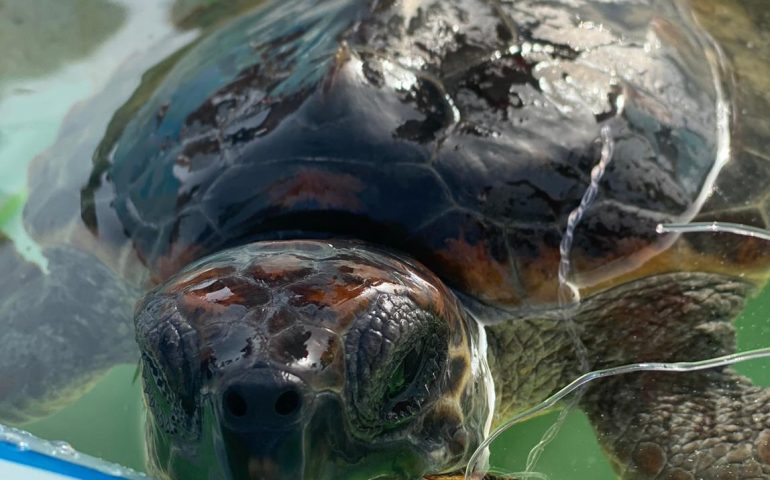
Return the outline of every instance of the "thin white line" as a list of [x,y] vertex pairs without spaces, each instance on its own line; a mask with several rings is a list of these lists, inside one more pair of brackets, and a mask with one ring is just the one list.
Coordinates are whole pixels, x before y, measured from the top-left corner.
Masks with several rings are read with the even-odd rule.
[[[576,229],[586,212],[592,205],[599,191],[599,184],[613,155],[614,147],[614,141],[610,125],[604,125],[600,131],[602,146],[600,158],[596,165],[591,170],[589,186],[584,193],[578,206],[570,212],[566,228],[560,244],[560,260],[558,272],[558,303],[564,314],[564,319],[570,339],[574,346],[581,371],[586,373],[590,369],[587,350],[580,337],[571,315],[571,310],[565,307],[578,305],[580,301],[580,294],[576,285],[570,281],[571,273],[570,255]],[[533,473],[534,468],[546,447],[556,436],[559,430],[566,420],[568,414],[578,403],[582,392],[578,392],[560,413],[558,419],[548,428],[539,441],[528,453],[525,470],[528,476]]]
[[614,148],[614,141],[609,125],[604,125],[600,132],[602,144],[602,149],[599,162],[591,169],[590,183],[583,195],[579,206],[571,211],[567,222],[567,226],[560,244],[560,261],[558,273],[559,291],[559,305],[579,303],[580,299],[579,291],[575,284],[570,280],[571,272],[570,254],[574,238],[574,232],[585,213],[594,201],[598,193],[599,183],[605,172],[607,166],[612,159]]
[[770,230],[760,228],[741,224],[725,222],[715,222],[702,222],[658,224],[656,228],[656,232],[661,234],[666,233],[729,233],[744,236],[758,238],[765,240],[770,241]]
[[515,424],[527,420],[552,407],[569,395],[590,382],[605,378],[636,372],[653,371],[679,373],[687,373],[732,365],[758,359],[770,358],[770,347],[746,351],[699,361],[666,363],[652,362],[638,363],[620,366],[589,372],[582,375],[541,403],[515,416],[497,428],[478,448],[470,460],[465,473],[465,480],[473,480],[472,474],[478,461],[478,454],[485,449],[502,433]]

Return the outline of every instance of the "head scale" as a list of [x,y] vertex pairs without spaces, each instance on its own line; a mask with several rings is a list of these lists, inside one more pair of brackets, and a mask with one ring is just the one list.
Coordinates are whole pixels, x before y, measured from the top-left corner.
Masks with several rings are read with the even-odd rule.
[[207,257],[195,263],[146,296],[136,315],[137,336],[142,352],[142,367],[148,411],[147,430],[151,461],[158,475],[173,478],[257,478],[408,478],[460,468],[474,450],[488,429],[490,388],[481,328],[469,317],[450,290],[421,265],[388,252],[351,242],[284,241],[250,244]]

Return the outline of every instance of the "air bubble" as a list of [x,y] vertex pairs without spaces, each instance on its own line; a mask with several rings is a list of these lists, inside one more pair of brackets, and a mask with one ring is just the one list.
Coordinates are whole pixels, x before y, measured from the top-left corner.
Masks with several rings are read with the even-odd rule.
[[79,455],[70,444],[64,441],[54,441],[50,443],[53,448],[52,451],[52,455],[59,457],[71,457],[75,458]]
[[74,464],[126,480],[150,480],[147,476],[126,467],[107,462],[101,459],[77,452],[69,443],[62,441],[47,441],[36,437],[29,433],[19,429],[0,424],[0,442],[11,444],[22,452],[31,451],[47,456],[62,459]]

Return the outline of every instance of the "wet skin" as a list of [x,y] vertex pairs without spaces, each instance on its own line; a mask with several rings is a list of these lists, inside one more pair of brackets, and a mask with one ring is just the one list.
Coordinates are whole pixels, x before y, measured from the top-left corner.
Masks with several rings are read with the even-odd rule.
[[[709,60],[710,43],[668,2],[598,3],[460,0],[388,2],[291,0],[271,3],[221,27],[151,70],[132,98],[114,116],[98,146],[78,140],[89,132],[73,126],[63,132],[61,155],[94,163],[39,162],[34,172],[25,226],[45,246],[51,275],[29,274],[0,313],[20,352],[35,351],[25,371],[0,356],[0,373],[14,384],[0,395],[0,414],[25,413],[74,383],[116,362],[136,358],[125,333],[135,326],[148,409],[148,453],[154,473],[162,478],[414,478],[460,470],[490,426],[538,402],[588,368],[635,362],[695,360],[735,351],[731,321],[770,269],[770,253],[752,239],[657,235],[655,224],[676,220],[748,221],[766,227],[764,159],[737,149],[721,171],[715,168],[723,145],[719,68]],[[770,474],[768,392],[725,370],[678,379],[646,374],[599,384],[587,391],[581,405],[623,478],[753,478]],[[571,213],[579,205],[601,151],[600,128],[611,129],[615,152],[568,251],[573,281],[585,300],[570,313],[587,354],[580,359],[557,300],[561,242]],[[58,320],[64,304],[81,324],[68,329]],[[27,371],[51,372],[41,387]],[[132,324],[130,303],[144,292]],[[36,330],[17,319],[33,316]]]
[[[491,376],[480,349],[479,326],[470,319],[452,293],[426,268],[396,255],[355,242],[282,241],[257,243],[213,255],[187,268],[147,296],[137,313],[137,336],[142,352],[142,368],[149,407],[149,443],[154,469],[176,478],[208,478],[212,471],[220,478],[414,478],[439,466],[457,471],[482,439],[491,417]],[[203,459],[220,459],[209,466]]]

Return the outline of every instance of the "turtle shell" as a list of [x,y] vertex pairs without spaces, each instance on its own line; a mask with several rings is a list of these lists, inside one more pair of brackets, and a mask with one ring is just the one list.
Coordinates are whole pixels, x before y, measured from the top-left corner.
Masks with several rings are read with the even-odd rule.
[[[97,242],[129,245],[157,283],[191,261],[225,248],[254,241],[295,238],[353,237],[407,252],[428,266],[456,290],[487,303],[510,307],[546,307],[556,302],[560,252],[569,217],[582,201],[602,152],[601,129],[609,126],[615,149],[595,197],[576,228],[569,249],[573,282],[588,292],[656,273],[687,270],[758,273],[770,258],[749,239],[726,239],[700,233],[681,237],[656,233],[657,223],[716,218],[767,227],[767,205],[760,202],[769,167],[741,150],[730,159],[728,100],[714,48],[682,11],[662,2],[628,2],[598,9],[573,2],[452,0],[389,2],[291,0],[268,3],[196,42],[164,64],[113,119],[96,154],[89,180],[80,193],[80,217]],[[31,229],[43,235],[52,215],[43,203],[31,207]]]

